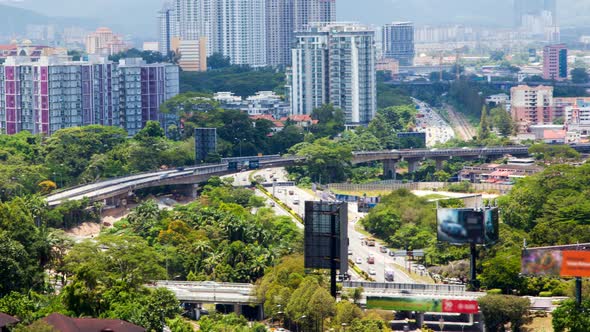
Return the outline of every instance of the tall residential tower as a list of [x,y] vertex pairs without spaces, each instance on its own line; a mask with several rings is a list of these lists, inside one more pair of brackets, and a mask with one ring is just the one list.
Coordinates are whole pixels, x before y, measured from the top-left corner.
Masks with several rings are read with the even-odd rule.
[[560,81],[567,80],[568,76],[568,52],[567,48],[565,44],[558,44],[556,45],[551,45],[545,46],[543,54],[543,78],[547,80],[551,80]]
[[159,48],[159,52],[164,55],[168,54],[172,49],[172,39],[178,35],[177,29],[176,18],[174,7],[170,4],[165,4],[162,9],[158,13],[158,26]]
[[401,66],[412,66],[414,61],[415,54],[414,33],[414,27],[412,22],[394,22],[394,23],[384,25],[382,31],[383,53],[385,58],[390,58],[398,60]]
[[327,22],[331,22],[335,21],[336,11],[336,4],[335,0],[266,0],[266,9],[267,59],[268,65],[277,66],[288,66],[291,62],[291,48],[293,44],[296,31],[305,31],[310,23]]
[[373,118],[376,111],[376,84],[374,31],[365,26],[345,23],[319,23],[311,24],[307,31],[297,33],[294,47],[292,51],[292,69],[290,76],[292,114],[311,114],[314,109],[326,104],[331,104],[341,109],[345,115],[347,126],[367,125]]

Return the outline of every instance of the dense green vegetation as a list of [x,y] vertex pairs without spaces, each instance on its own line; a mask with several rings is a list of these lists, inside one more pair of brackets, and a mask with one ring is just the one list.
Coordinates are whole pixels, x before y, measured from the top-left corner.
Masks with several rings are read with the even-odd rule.
[[227,91],[232,92],[239,96],[245,97],[253,95],[259,91],[274,91],[280,94],[284,93],[283,89],[285,84],[285,76],[284,72],[271,68],[258,68],[254,69],[247,66],[230,66],[204,72],[181,72],[180,77],[180,93],[189,92],[213,93],[223,91]]
[[520,298],[515,296],[497,295],[487,295],[478,300],[484,319],[486,327],[489,331],[505,331],[505,324],[510,323],[512,331],[521,331],[524,325],[531,321],[528,312],[530,304],[529,300],[525,298]]
[[92,182],[102,178],[108,178],[138,172],[156,169],[164,165],[177,166],[192,164],[194,159],[193,144],[189,141],[177,142],[166,139],[157,123],[152,122],[133,139],[128,139],[125,131],[119,128],[99,126],[74,127],[61,130],[46,139],[24,132],[11,136],[0,136],[0,198],[5,200],[17,195],[24,195],[37,192],[43,192],[80,183]]
[[174,54],[164,55],[159,52],[151,51],[142,51],[135,48],[131,48],[131,49],[114,54],[108,57],[110,61],[119,62],[120,59],[133,58],[141,58],[149,64],[156,63],[168,62],[176,60]]
[[[292,123],[287,122],[282,131],[274,134],[272,128],[274,124],[269,120],[252,120],[247,113],[237,110],[230,110],[222,109],[219,104],[207,96],[200,93],[185,93],[172,98],[162,105],[162,112],[175,114],[181,118],[183,123],[183,128],[169,128],[169,135],[176,139],[185,140],[193,137],[195,128],[217,128],[218,141],[217,148],[218,157],[258,155],[258,153],[269,154],[283,153],[292,146],[303,141],[305,133],[303,129]],[[327,120],[316,126],[310,130],[323,130],[332,124]],[[214,161],[214,156],[208,161]],[[335,127],[332,131],[340,129]]]
[[347,324],[347,330],[357,332],[368,332],[389,331],[384,319],[376,315],[363,313],[355,303],[360,299],[360,293],[344,294],[343,301],[336,303],[327,290],[329,277],[321,274],[306,274],[304,269],[302,256],[290,256],[283,259],[281,263],[268,270],[265,275],[257,284],[257,297],[263,301],[266,315],[281,320],[284,325],[289,327],[293,330],[298,329],[302,331],[324,331],[329,328],[340,329],[343,323]]
[[[141,204],[126,218],[116,223],[108,234],[125,235],[135,234],[145,239],[149,245],[159,251],[166,257],[168,269],[167,275],[170,280],[175,277],[187,280],[213,280],[231,282],[253,282],[263,275],[264,269],[284,254],[300,250],[302,240],[298,230],[288,217],[276,217],[270,209],[260,207],[264,204],[250,189],[234,188],[214,177],[204,189],[200,201],[178,207],[171,211],[160,211],[154,201],[148,201]],[[258,208],[256,214],[250,214],[250,208]]]
[[509,194],[501,198],[503,220],[505,224],[526,231],[529,235],[531,245],[551,245],[590,242],[590,229],[587,222],[590,215],[590,203],[587,198],[589,193],[590,183],[590,163],[578,167],[569,165],[556,165],[548,168],[540,174],[523,179],[517,183]]
[[[177,319],[180,312],[179,305],[172,293],[166,290],[145,287],[153,280],[166,279],[197,280],[212,280],[230,282],[253,282],[263,276],[265,269],[275,264],[284,255],[300,252],[302,244],[301,234],[289,217],[276,217],[251,190],[232,187],[228,181],[212,178],[204,188],[200,200],[171,210],[160,210],[154,201],[147,201],[139,205],[127,216],[97,238],[74,244],[60,231],[47,226],[61,210],[50,210],[36,197],[20,198],[0,204],[0,251],[2,255],[0,298],[0,311],[17,316],[27,323],[53,312],[76,316],[86,316],[123,319],[145,327],[150,331],[161,331],[165,318],[181,332],[187,326]],[[58,295],[54,295],[53,286],[68,280]]]
[[[498,289],[506,293],[518,292],[523,295],[536,295],[543,291],[556,296],[573,295],[572,284],[558,279],[540,278],[524,278],[519,275],[522,243],[525,239],[530,247],[539,246],[590,242],[587,221],[590,215],[587,199],[590,182],[590,165],[575,166],[558,163],[539,174],[520,180],[509,194],[498,199],[501,214],[500,241],[493,246],[481,248],[479,255],[478,272],[481,285],[488,289]],[[426,248],[426,262],[430,264],[444,264],[468,257],[467,247],[442,245],[436,241],[434,204],[402,190],[383,197],[381,204],[374,208],[362,222],[366,229],[387,242],[390,247],[404,249]],[[569,160],[575,156],[570,150],[542,145],[531,147],[534,152],[552,156],[552,162]],[[451,201],[442,205],[460,206]]]
[[[419,249],[426,249],[426,261],[432,264],[445,264],[451,261],[464,258],[468,251],[464,248],[442,245],[436,242],[436,204],[431,202],[424,198],[416,196],[406,189],[401,189],[383,197],[381,203],[371,210],[369,214],[361,221],[365,229],[385,241],[392,248],[408,250]],[[461,201],[449,200],[439,202],[442,207],[462,207]]]

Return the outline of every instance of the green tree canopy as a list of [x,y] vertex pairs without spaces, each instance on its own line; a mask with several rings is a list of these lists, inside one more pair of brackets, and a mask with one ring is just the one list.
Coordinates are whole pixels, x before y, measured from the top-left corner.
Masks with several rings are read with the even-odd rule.
[[581,84],[590,82],[590,77],[588,73],[586,68],[575,68],[571,70],[571,78],[573,83]]
[[530,303],[529,299],[507,295],[487,295],[478,299],[481,311],[484,317],[484,321],[489,331],[504,331],[504,324],[510,322],[513,330],[516,331],[520,331],[522,327],[530,321],[528,314]]
[[310,130],[317,138],[328,137],[334,137],[345,130],[345,116],[341,109],[337,108],[330,104],[326,104],[318,108],[314,109],[311,115],[312,119],[317,120],[319,123],[312,125]]
[[306,158],[304,162],[297,166],[289,168],[290,172],[298,173],[300,177],[305,176],[317,182],[326,183],[338,182],[346,180],[350,171],[352,156],[352,151],[350,146],[326,138],[322,138],[310,143],[301,143],[291,148],[290,152]]

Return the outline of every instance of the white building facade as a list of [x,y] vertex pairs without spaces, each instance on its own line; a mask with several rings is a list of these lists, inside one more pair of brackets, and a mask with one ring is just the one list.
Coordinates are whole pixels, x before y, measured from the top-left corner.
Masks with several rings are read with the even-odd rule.
[[294,47],[292,51],[292,66],[290,78],[292,114],[311,114],[314,109],[326,104],[331,104],[344,112],[347,126],[367,125],[373,118],[376,112],[376,89],[375,52],[374,31],[365,26],[347,23],[311,24],[309,31],[297,33]]

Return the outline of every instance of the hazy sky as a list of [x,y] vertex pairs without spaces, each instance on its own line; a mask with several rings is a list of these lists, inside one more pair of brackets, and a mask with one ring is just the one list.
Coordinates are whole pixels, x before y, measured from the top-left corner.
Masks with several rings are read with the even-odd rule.
[[[363,23],[380,25],[389,21],[404,20],[416,21],[418,24],[461,23],[491,25],[508,25],[512,22],[511,9],[512,0],[337,0],[337,11],[339,20],[356,21]],[[12,4],[52,16],[81,16],[97,18],[101,23],[126,32],[147,37],[156,35],[156,13],[164,0],[0,0],[0,3]],[[590,0],[558,0],[563,11],[560,16],[569,15],[572,11],[577,14],[571,17],[590,16]]]

